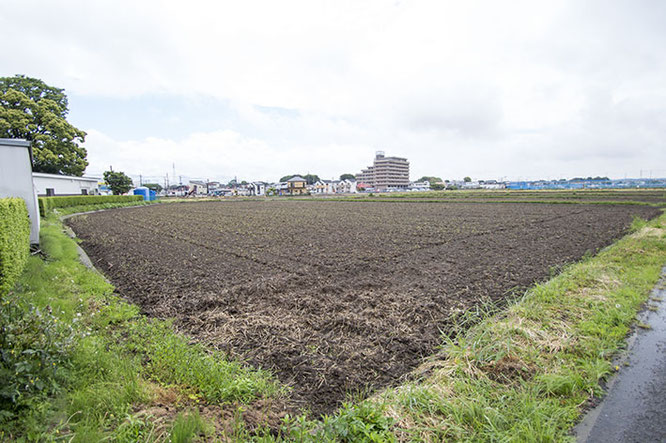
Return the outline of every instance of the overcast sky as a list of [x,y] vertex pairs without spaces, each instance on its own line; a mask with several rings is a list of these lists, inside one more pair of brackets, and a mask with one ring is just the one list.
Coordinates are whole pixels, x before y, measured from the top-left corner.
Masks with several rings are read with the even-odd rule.
[[149,178],[175,174],[188,178],[274,180],[290,173],[314,173],[325,179],[359,171],[371,163],[376,150],[410,159],[412,180],[430,174],[447,179],[526,179],[605,175],[613,177],[666,176],[666,1],[651,1],[329,1],[60,1],[0,0],[0,75],[24,74],[65,89],[70,101],[70,122],[88,133],[85,144],[89,160],[88,175],[98,175],[109,167]]

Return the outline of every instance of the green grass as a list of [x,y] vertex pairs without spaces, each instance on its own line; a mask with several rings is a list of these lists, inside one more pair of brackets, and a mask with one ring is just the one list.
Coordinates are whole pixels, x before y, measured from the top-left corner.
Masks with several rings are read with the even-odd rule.
[[198,437],[203,437],[208,436],[212,433],[214,429],[211,425],[201,418],[198,412],[196,411],[179,415],[174,422],[170,434],[170,441],[173,443],[187,443]]
[[53,215],[61,217],[61,216],[78,213],[102,210],[109,209],[129,207],[146,206],[160,203],[160,200],[154,201],[138,201],[111,203],[102,203],[90,205],[84,205],[67,207],[54,209],[52,215],[47,216],[47,218],[53,220]]
[[[247,367],[201,345],[190,344],[188,338],[176,333],[168,322],[147,319],[139,314],[138,308],[123,301],[113,293],[113,287],[98,274],[84,267],[79,261],[76,243],[62,232],[60,223],[51,218],[43,222],[41,247],[47,255],[46,261],[33,255],[28,261],[27,268],[11,296],[20,309],[9,321],[23,325],[31,310],[37,309],[49,315],[29,322],[40,336],[64,342],[53,348],[48,362],[58,362],[54,374],[44,374],[57,388],[22,392],[21,399],[11,404],[4,403],[0,421],[0,437],[47,441],[61,438],[71,441],[97,441],[103,439],[118,441],[134,441],[137,435],[163,440],[169,431],[157,430],[151,420],[136,414],[138,410],[148,407],[166,392],[175,409],[186,409],[201,402],[216,404],[239,402],[251,403],[254,399],[281,396],[285,391],[269,373]],[[203,419],[190,415],[177,418],[173,426],[174,441],[184,441],[185,436],[208,428],[201,424]],[[47,332],[56,325],[65,325],[70,334],[63,336]],[[34,340],[34,333],[26,341]]]

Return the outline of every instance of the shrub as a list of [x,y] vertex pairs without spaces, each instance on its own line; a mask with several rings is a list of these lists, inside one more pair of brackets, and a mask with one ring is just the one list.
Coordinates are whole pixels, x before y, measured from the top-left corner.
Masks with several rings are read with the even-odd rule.
[[71,327],[58,321],[51,313],[49,308],[41,310],[33,306],[26,306],[11,293],[0,305],[0,328],[2,332],[0,339],[0,423],[12,418],[34,399],[58,392],[64,369],[68,366],[69,356],[73,347],[75,336]]
[[65,196],[43,197],[39,197],[39,204],[41,216],[45,216],[50,211],[56,208],[61,208],[77,206],[83,206],[112,203],[127,203],[136,201],[137,202],[143,201],[143,197],[140,195],[118,195],[108,196],[86,195],[79,196]]
[[28,215],[27,208],[23,199],[17,198],[4,198],[0,200],[0,296],[6,294],[14,285],[17,279],[21,274],[29,256],[30,240],[30,223]]

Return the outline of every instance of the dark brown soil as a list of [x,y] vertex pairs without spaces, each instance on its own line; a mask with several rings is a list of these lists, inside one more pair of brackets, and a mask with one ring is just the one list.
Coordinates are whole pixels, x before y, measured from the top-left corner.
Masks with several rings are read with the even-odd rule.
[[149,316],[176,318],[176,325],[188,334],[257,366],[273,369],[281,381],[293,385],[292,408],[308,407],[316,414],[332,411],[349,392],[371,390],[397,382],[441,344],[441,335],[447,332],[451,315],[468,309],[483,300],[502,300],[511,292],[547,278],[555,269],[609,244],[625,233],[635,215],[650,219],[661,212],[653,207],[621,205],[501,204],[286,201],[272,200],[166,204],[134,209],[116,210],[72,218],[69,222],[94,262],[112,281],[122,295],[139,305]]

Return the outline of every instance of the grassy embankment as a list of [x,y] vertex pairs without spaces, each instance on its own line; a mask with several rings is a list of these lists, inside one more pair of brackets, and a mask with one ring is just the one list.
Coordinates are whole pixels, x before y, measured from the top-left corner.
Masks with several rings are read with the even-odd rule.
[[[18,400],[13,418],[3,414],[3,437],[22,435],[37,439],[144,441],[163,440],[185,441],[192,436],[226,437],[231,439],[341,441],[441,440],[564,441],[587,399],[601,392],[598,382],[612,372],[610,357],[620,348],[636,314],[666,262],[666,214],[648,223],[634,222],[635,232],[595,256],[569,267],[549,282],[536,286],[502,312],[475,319],[471,328],[462,330],[455,340],[444,339],[442,350],[422,365],[414,380],[343,408],[337,415],[317,422],[301,416],[283,421],[281,437],[274,437],[265,427],[251,435],[241,420],[223,420],[224,414],[203,416],[197,412],[196,404],[221,405],[220,411],[249,407],[259,399],[278,399],[285,393],[267,373],[246,368],[174,334],[168,323],[147,320],[138,313],[138,309],[118,299],[101,277],[79,264],[74,241],[62,234],[60,225],[53,217],[44,224],[43,247],[49,259],[31,258],[16,291],[2,302],[37,315],[54,338],[39,362],[54,363],[53,372],[45,375],[56,388],[28,391]],[[168,404],[181,413],[159,418],[149,412],[155,404]]]

